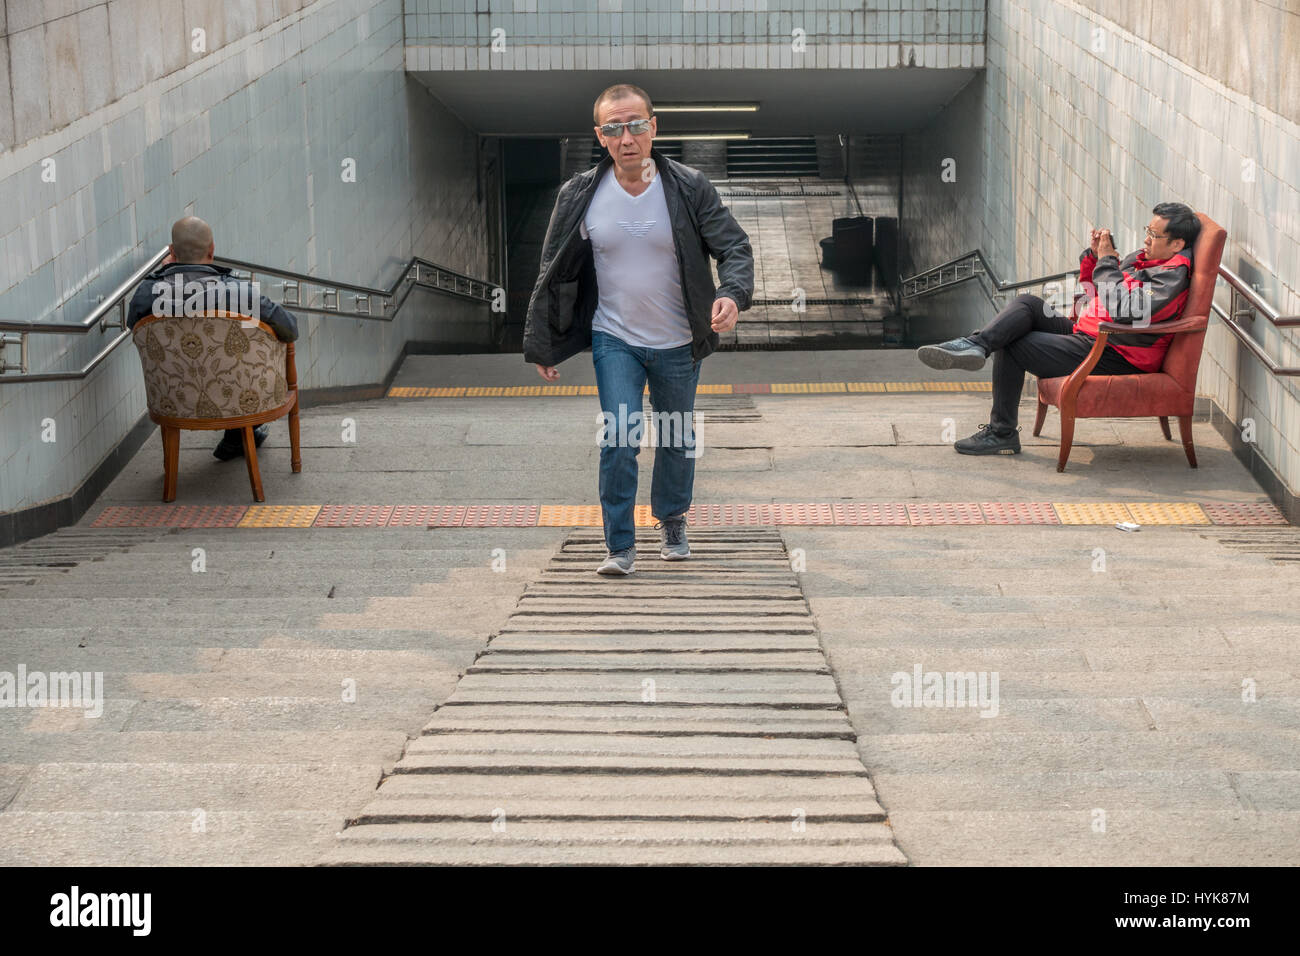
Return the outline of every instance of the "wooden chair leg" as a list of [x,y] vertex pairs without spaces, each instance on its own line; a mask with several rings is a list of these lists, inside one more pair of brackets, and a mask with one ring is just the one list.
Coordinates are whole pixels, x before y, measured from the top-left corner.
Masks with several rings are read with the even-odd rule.
[[302,463],[300,447],[299,410],[297,396],[295,400],[293,407],[289,413],[288,419],[291,450],[291,468],[293,473],[300,473],[302,469]]
[[257,458],[257,452],[253,426],[243,426],[242,431],[244,451],[254,500],[258,502],[265,501]]
[[162,502],[171,502],[175,500],[177,487],[179,448],[179,428],[168,426],[160,426],[164,453],[164,484]]
[[1172,438],[1168,416],[1160,416],[1159,420],[1165,439],[1171,441]]
[[1192,415],[1178,416],[1180,435],[1190,468],[1198,468],[1193,442],[1192,433]]
[[1036,437],[1040,435],[1045,419],[1048,405],[1040,400],[1038,401],[1036,418],[1032,434]]
[[1064,471],[1071,451],[1075,421],[1073,414],[1067,415],[1066,411],[1062,408],[1061,417],[1061,442],[1056,472],[1060,473]]

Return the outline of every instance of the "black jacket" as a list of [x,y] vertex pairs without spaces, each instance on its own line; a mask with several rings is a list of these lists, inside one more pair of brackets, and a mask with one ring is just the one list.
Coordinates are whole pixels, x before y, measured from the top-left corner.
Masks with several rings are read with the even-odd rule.
[[[252,288],[248,280],[232,277],[230,268],[206,264],[171,263],[147,275],[133,295],[127,311],[127,327],[132,328],[141,319],[152,314],[156,302],[166,303],[161,308],[169,311],[171,302],[179,302],[179,307],[163,314],[184,314],[185,299],[189,294],[184,287],[186,283],[200,283],[203,287],[203,299],[194,306],[206,310],[222,310],[223,304],[217,295],[219,285],[227,297],[224,310],[250,314],[234,306],[242,298],[251,302]],[[259,319],[271,327],[279,340],[287,342],[295,341],[299,335],[295,316],[265,296],[258,296]],[[181,286],[181,297],[174,294],[178,278]]]
[[[652,146],[651,153],[663,185],[679,264],[684,303],[693,334],[692,355],[698,361],[714,351],[719,343],[719,335],[711,329],[712,308],[716,297],[732,297],[741,312],[750,308],[754,281],[753,255],[748,236],[721,202],[714,186],[703,173],[669,159]],[[599,299],[591,241],[581,237],[579,228],[600,181],[614,161],[607,153],[595,167],[571,178],[560,189],[544,241],[538,277],[528,307],[523,344],[525,361],[551,367],[590,346],[592,320]],[[721,286],[715,289],[708,255],[717,259]]]

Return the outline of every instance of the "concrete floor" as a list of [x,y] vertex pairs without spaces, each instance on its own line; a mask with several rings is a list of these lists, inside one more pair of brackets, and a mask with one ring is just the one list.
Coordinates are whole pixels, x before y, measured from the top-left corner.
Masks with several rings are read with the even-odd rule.
[[[1292,610],[1300,564],[1226,546],[1221,528],[1150,526],[1130,535],[1106,525],[981,527],[782,527],[784,544],[806,562],[799,578],[866,765],[904,855],[914,864],[1117,863],[1300,863],[1300,630]],[[311,863],[333,844],[335,831],[365,802],[564,538],[567,528],[447,529],[159,529],[153,538],[0,595],[0,654],[31,669],[104,671],[106,711],[94,721],[68,710],[0,709],[0,863]],[[706,424],[695,502],[1151,501],[1262,502],[1266,498],[1208,424],[1194,426],[1202,466],[1194,472],[1153,421],[1083,421],[1068,471],[1054,472],[1056,419],[1015,458],[960,458],[943,437],[945,426],[964,436],[986,419],[988,395],[965,393],[754,395],[759,422]],[[303,413],[304,472],[290,474],[285,425],[276,423],[260,457],[268,504],[596,504],[595,397],[386,400],[311,408]],[[883,353],[745,353],[708,358],[705,382],[908,380],[914,364]],[[969,707],[894,707],[894,674],[922,671],[998,673],[999,715],[986,719]],[[248,504],[245,467],[211,458],[212,435],[183,433],[178,504]],[[517,356],[413,358],[398,384],[539,384]],[[158,503],[162,447],[154,434],[80,524],[83,532],[108,505]],[[590,381],[589,358],[562,365],[568,382]],[[207,571],[194,572],[195,548],[204,548]],[[507,558],[504,572],[492,568],[496,548]],[[342,441],[351,418],[357,442]]]

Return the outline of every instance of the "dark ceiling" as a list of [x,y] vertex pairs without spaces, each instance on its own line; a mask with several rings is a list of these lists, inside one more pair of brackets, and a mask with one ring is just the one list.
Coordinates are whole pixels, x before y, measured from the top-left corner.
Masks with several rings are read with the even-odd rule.
[[656,103],[719,102],[758,103],[758,113],[719,115],[662,114],[658,128],[660,135],[682,132],[747,131],[757,136],[851,133],[898,133],[923,128],[979,71],[971,69],[937,69],[907,67],[890,69],[575,71],[427,71],[410,73],[473,130],[486,135],[525,136],[591,135],[591,107],[597,95],[610,85],[626,81],[644,88]]

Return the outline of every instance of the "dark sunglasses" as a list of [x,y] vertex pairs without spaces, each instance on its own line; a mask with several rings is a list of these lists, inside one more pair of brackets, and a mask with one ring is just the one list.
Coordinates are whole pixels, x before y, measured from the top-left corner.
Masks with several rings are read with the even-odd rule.
[[625,127],[629,129],[633,135],[639,135],[649,131],[651,124],[650,119],[639,119],[623,123],[612,123],[603,125],[599,128],[602,135],[608,138],[620,137]]

